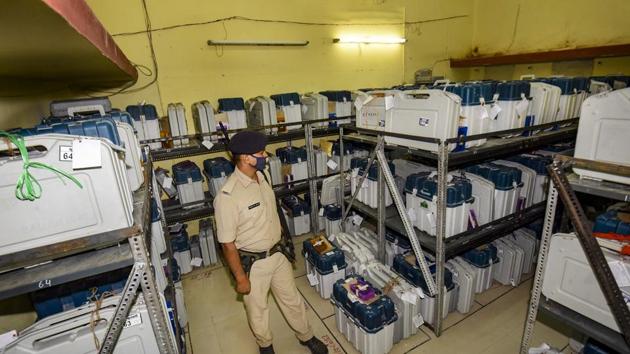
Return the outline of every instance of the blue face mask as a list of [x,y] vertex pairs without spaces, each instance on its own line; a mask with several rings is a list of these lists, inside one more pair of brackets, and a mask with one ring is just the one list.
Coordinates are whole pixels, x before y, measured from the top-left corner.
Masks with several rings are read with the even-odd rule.
[[254,155],[250,155],[255,158],[256,158],[256,163],[254,167],[259,171],[263,171],[265,169],[266,161],[267,158],[265,157],[259,157]]

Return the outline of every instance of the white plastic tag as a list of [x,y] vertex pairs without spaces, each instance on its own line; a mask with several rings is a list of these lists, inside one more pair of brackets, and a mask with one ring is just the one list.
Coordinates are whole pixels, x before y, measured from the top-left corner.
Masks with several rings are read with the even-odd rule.
[[487,109],[484,108],[486,107],[481,107],[481,114],[480,118],[482,119],[486,119],[490,117]]
[[354,225],[359,226],[360,226],[363,220],[363,218],[359,215],[355,214],[354,216],[353,214],[353,221]]
[[338,164],[333,160],[328,160],[327,165],[331,170],[335,170],[338,166]]
[[529,104],[526,98],[524,98],[516,105],[516,109],[518,116],[523,117],[525,114],[527,110]]
[[338,266],[335,264],[333,264],[333,272],[336,273],[339,271]]
[[142,319],[140,313],[136,313],[127,317],[126,321],[123,327],[124,328],[126,328],[138,325],[142,323]]
[[412,317],[412,321],[414,325],[417,328],[421,327],[424,323],[424,320],[421,314],[416,314],[416,315]]
[[619,261],[614,261],[608,263],[608,264],[619,287],[625,287],[630,286],[630,275],[626,269],[623,262]]
[[173,181],[171,177],[165,177],[162,184],[163,188],[168,189],[172,188],[172,183]]
[[500,106],[496,104],[494,104],[491,109],[490,114],[490,119],[496,119],[498,115],[502,110]]
[[315,275],[311,273],[307,273],[307,276],[310,286],[315,286],[319,284],[319,281]]
[[211,142],[207,140],[203,140],[201,144],[205,147],[207,148],[205,149],[211,150],[214,144]]
[[194,267],[201,267],[202,263],[202,258],[200,258],[196,257],[191,260],[191,265]]
[[318,212],[318,215],[321,217],[325,216],[324,215],[324,208],[320,208]]
[[102,167],[101,156],[101,141],[97,139],[91,139],[83,138],[74,140],[73,139],[72,152],[72,169],[78,169]]
[[402,300],[411,304],[415,304],[417,300],[417,295],[413,293],[406,291],[404,293],[403,291],[401,298]]
[[386,111],[391,109],[392,107],[393,109],[393,103],[394,97],[392,96],[385,96],[384,101],[385,105],[385,109]]

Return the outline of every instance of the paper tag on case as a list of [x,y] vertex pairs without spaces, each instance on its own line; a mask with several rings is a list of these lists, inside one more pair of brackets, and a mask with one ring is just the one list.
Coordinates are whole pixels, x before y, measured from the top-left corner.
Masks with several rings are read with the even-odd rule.
[[519,117],[524,117],[528,107],[529,102],[525,98],[519,102],[516,106],[516,110]]
[[333,160],[328,160],[327,165],[331,170],[335,170],[338,166],[338,164]]
[[490,119],[496,119],[498,115],[502,110],[500,106],[496,104],[494,104],[491,109],[490,114]]
[[168,189],[172,188],[172,183],[173,181],[171,177],[164,177],[163,182],[162,184],[163,188]]
[[404,293],[403,291],[401,298],[402,300],[411,304],[415,304],[417,300],[417,295],[413,293],[406,291]]
[[202,258],[200,258],[196,257],[191,260],[191,265],[194,267],[201,267],[202,263]]
[[97,139],[80,138],[80,139],[73,140],[72,151],[72,169],[78,169],[102,167],[101,156],[101,141]]
[[414,325],[417,328],[421,327],[424,323],[424,320],[421,314],[416,314],[416,315],[412,317],[412,321]]
[[311,273],[307,273],[307,276],[310,286],[315,286],[319,284],[319,282],[317,278],[314,274]]
[[359,215],[355,214],[354,216],[353,214],[353,221],[354,225],[359,226],[360,226],[363,220],[363,218]]
[[205,140],[200,143],[205,147],[207,148],[205,149],[211,150],[214,145],[211,141]]
[[619,287],[625,287],[630,286],[630,275],[627,270],[623,262],[619,261],[614,261],[608,263],[608,264]]

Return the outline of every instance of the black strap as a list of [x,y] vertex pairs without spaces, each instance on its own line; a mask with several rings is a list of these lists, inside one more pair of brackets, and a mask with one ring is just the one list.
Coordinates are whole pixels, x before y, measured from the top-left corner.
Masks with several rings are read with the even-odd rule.
[[[281,237],[283,249],[283,253],[292,264],[296,260],[295,253],[295,248],[292,239],[290,235],[288,225],[284,214],[281,207],[281,202],[278,198],[276,199],[277,213],[280,221],[281,229]],[[266,171],[261,171],[264,177],[266,182],[272,187],[268,177]]]

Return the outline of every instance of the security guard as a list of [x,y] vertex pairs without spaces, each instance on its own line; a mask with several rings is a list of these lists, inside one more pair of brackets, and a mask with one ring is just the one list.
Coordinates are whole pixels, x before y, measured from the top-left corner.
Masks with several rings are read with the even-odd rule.
[[268,293],[270,288],[284,316],[294,331],[301,344],[308,347],[313,354],[328,354],[328,349],[318,338],[314,337],[306,316],[305,303],[295,284],[292,266],[283,253],[284,249],[281,244],[281,227],[274,194],[265,171],[267,137],[259,132],[249,131],[242,131],[233,136],[228,145],[236,167],[233,174],[229,177],[214,201],[215,216],[219,241],[222,245],[224,256],[236,281],[236,292],[242,293],[250,327],[263,354],[274,353],[269,322]]

